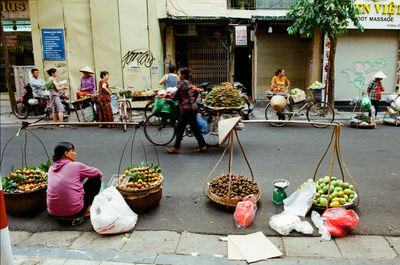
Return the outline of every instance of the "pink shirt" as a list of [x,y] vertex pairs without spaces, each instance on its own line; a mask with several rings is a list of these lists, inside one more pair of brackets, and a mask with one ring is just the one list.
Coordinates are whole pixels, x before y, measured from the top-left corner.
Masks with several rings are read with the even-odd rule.
[[93,178],[99,176],[102,172],[96,168],[91,167],[79,162],[74,162],[68,159],[62,159],[52,164],[50,168],[48,174],[47,201],[47,207],[49,214],[56,216],[70,216],[76,214],[83,208],[84,204],[83,197],[84,199],[84,191],[83,186],[84,182],[84,178]]

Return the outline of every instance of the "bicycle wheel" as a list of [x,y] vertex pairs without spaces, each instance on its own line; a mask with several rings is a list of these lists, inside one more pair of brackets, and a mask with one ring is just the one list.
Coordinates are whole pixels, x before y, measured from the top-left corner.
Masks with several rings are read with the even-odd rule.
[[[279,114],[277,114],[277,111],[273,110],[270,104],[269,102],[265,109],[265,118],[268,120],[289,120],[291,119],[291,115],[287,113],[291,112],[291,108],[290,105],[287,105],[283,111]],[[287,123],[288,122],[284,122],[280,123],[270,123],[272,126],[277,127],[281,127],[286,125]]]
[[205,141],[207,145],[211,147],[215,147],[219,145],[219,139],[217,123],[217,117],[212,115],[206,116],[207,128],[208,133],[204,135],[203,136]]
[[[120,122],[123,123],[123,122],[127,122],[126,118],[124,118],[121,114],[120,118]],[[127,129],[127,125],[125,124],[121,126],[123,127],[122,128],[125,133]]]
[[150,100],[146,105],[144,109],[144,120],[145,120],[149,119],[147,118],[151,116],[154,105],[154,100]]
[[20,119],[25,119],[27,118],[29,114],[29,110],[27,106],[21,102],[19,100],[14,106],[13,111],[16,117]]
[[161,146],[169,144],[173,139],[175,135],[175,121],[168,118],[161,118],[150,115],[146,120],[144,124],[144,132],[147,139],[153,144]]
[[[334,111],[331,105],[326,103],[320,103],[312,104],[308,107],[306,115],[309,122],[317,122],[332,123],[334,119]],[[322,125],[312,124],[314,127],[319,128],[324,128],[328,126],[329,125]]]

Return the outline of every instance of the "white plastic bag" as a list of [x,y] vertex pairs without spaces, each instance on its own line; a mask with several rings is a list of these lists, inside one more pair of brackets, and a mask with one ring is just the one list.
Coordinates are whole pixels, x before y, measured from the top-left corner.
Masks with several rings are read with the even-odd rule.
[[95,231],[100,234],[114,234],[127,232],[134,228],[138,219],[138,215],[133,212],[127,204],[122,196],[115,187],[108,187],[103,191],[96,196],[95,197],[90,210],[90,216],[91,222]]
[[282,213],[272,216],[271,217],[269,223],[270,227],[282,235],[288,235],[291,231],[295,230],[302,233],[307,234],[312,234],[313,230],[313,228],[309,222],[305,221],[301,221],[301,219],[296,215],[295,214],[284,211]]
[[284,211],[287,212],[292,213],[299,216],[305,217],[305,216],[311,207],[313,203],[313,199],[316,193],[316,183],[307,183],[303,188],[299,189],[293,193],[290,197],[287,198],[283,201],[284,205]]
[[311,216],[311,218],[315,226],[319,229],[319,233],[321,234],[321,238],[325,240],[330,240],[331,238],[331,236],[327,229],[323,224],[323,220],[320,215],[320,214],[315,211],[312,211]]

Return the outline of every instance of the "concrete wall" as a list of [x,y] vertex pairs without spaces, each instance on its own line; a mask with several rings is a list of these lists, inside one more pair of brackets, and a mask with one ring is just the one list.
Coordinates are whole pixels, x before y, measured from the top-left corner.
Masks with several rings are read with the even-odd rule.
[[255,45],[256,49],[256,77],[255,91],[254,98],[261,98],[265,95],[265,91],[270,87],[272,77],[278,68],[284,68],[287,76],[291,83],[291,89],[296,87],[304,89],[306,85],[306,76],[308,72],[307,54],[309,45],[309,40],[305,39],[299,39],[284,33],[276,33],[268,34],[265,29],[261,27],[257,29],[256,36],[256,41]]
[[[82,75],[78,70],[87,64],[94,70],[97,83],[100,79],[99,72],[105,70],[110,73],[110,84],[119,87],[132,87],[137,90],[149,88],[154,89],[158,87],[158,81],[163,73],[163,49],[158,17],[165,17],[165,6],[158,1],[99,0],[29,0],[35,63],[37,68],[41,70],[41,76],[46,80],[45,70],[55,66],[59,71],[59,79],[67,80],[73,97],[78,90]],[[66,57],[66,61],[43,61],[41,30],[48,28],[64,28]],[[132,55],[131,59],[136,55],[134,62],[129,64],[123,64],[122,59],[129,51]]]
[[389,77],[383,80],[383,85],[386,91],[394,91],[395,85],[396,70],[399,42],[399,32],[388,30],[365,30],[364,34],[358,31],[351,31],[347,34],[338,38],[335,62],[335,100],[342,100],[349,99],[361,95],[362,90],[367,89],[369,82],[373,79],[372,75],[376,72],[381,70]]

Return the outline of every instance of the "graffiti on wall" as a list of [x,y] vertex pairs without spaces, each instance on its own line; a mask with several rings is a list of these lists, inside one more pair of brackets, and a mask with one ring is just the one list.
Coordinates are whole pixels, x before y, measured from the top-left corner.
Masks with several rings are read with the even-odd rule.
[[150,68],[155,60],[155,59],[151,51],[143,49],[136,49],[134,50],[129,51],[123,56],[122,61],[122,65],[123,69],[126,65],[131,65],[129,64],[133,63],[135,68],[136,67],[145,66],[146,68]]
[[344,69],[341,73],[347,75],[348,84],[353,87],[357,89],[358,94],[361,94],[362,91],[367,88],[369,83],[374,79],[373,76],[375,73],[383,69],[387,65],[386,60],[382,58],[377,58],[374,62],[368,61],[355,61],[352,66],[352,68]]

